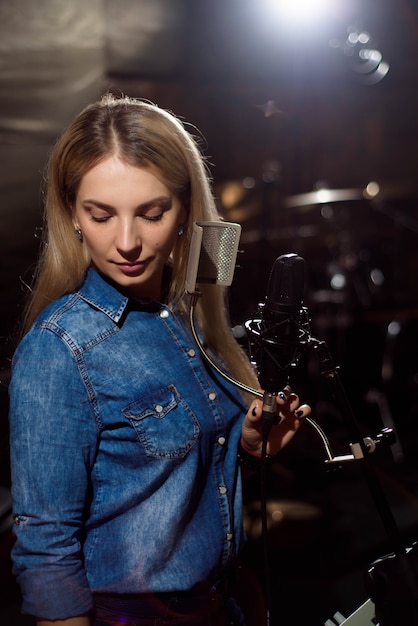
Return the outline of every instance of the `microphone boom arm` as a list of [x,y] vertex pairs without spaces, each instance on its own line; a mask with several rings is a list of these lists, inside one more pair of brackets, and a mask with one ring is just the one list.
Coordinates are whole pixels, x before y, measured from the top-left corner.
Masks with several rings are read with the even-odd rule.
[[[360,463],[364,477],[377,509],[383,526],[387,534],[392,552],[374,561],[369,565],[365,579],[366,588],[375,606],[375,617],[379,626],[401,626],[418,623],[418,545],[417,541],[408,549],[402,543],[401,534],[377,476],[368,459],[368,452],[374,451],[369,438],[363,439],[336,367],[325,343],[310,337],[306,345],[319,355],[321,366],[321,375],[325,377],[333,397],[341,412],[352,440],[350,446],[354,454],[349,460],[355,460]],[[337,456],[334,460],[339,461]]]
[[363,474],[380,516],[383,525],[396,555],[405,554],[405,549],[402,544],[398,527],[388,503],[384,495],[380,484],[368,460],[368,455],[374,448],[370,442],[376,443],[369,438],[363,439],[338,371],[331,356],[326,343],[310,337],[306,345],[318,354],[321,367],[321,374],[327,382],[334,400],[339,408],[348,430],[351,439],[350,446],[353,453],[352,457],[332,458],[333,462],[341,460],[357,460],[361,465]]

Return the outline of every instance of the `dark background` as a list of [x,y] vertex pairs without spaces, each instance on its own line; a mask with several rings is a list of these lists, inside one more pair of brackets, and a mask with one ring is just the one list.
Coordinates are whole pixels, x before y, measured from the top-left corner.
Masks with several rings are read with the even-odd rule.
[[[107,90],[149,99],[192,124],[210,164],[220,212],[243,227],[239,263],[230,295],[231,324],[240,327],[264,297],[268,275],[275,257],[291,251],[304,256],[306,267],[305,301],[309,309],[312,335],[325,341],[339,366],[343,383],[362,435],[374,437],[383,426],[397,429],[397,445],[383,446],[370,458],[406,546],[418,537],[417,394],[418,295],[416,285],[418,238],[417,178],[418,120],[418,6],[414,0],[334,0],[326,17],[317,10],[309,22],[306,11],[293,23],[273,10],[274,2],[265,0],[51,0],[0,1],[0,436],[0,592],[2,624],[25,624],[18,616],[19,595],[10,572],[9,553],[12,540],[10,519],[7,408],[7,387],[19,320],[37,254],[42,224],[42,174],[47,155],[58,133],[81,108]],[[308,425],[271,468],[268,489],[271,511],[269,545],[272,578],[273,626],[320,626],[338,610],[347,616],[368,597],[363,578],[369,563],[393,549],[358,463],[348,463],[340,473],[327,471],[322,443]],[[313,406],[313,416],[328,435],[336,454],[348,454],[349,434],[339,406],[332,400],[315,354],[304,354],[291,382]],[[265,619],[259,609],[261,551],[257,509],[258,481],[252,477],[245,493],[249,542],[244,558],[241,586],[250,619],[257,626]]]

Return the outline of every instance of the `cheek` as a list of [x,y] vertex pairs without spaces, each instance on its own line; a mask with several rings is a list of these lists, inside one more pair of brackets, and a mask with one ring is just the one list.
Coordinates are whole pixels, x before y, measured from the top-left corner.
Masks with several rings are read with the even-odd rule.
[[170,254],[177,240],[178,234],[177,236],[177,231],[170,233],[165,237],[160,237],[156,239],[153,245],[155,249],[159,249],[163,253]]
[[104,238],[102,238],[95,236],[90,236],[83,231],[84,241],[90,256],[95,256],[100,255],[105,248],[106,247]]

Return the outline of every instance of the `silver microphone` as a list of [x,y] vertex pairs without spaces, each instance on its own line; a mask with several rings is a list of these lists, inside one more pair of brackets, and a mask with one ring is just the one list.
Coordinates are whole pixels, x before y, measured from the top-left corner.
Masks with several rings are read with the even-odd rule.
[[196,289],[196,283],[218,284],[228,286],[232,283],[241,230],[241,226],[235,223],[219,221],[220,222],[194,222],[193,231],[189,255],[186,280],[186,292],[191,295],[191,299],[189,315],[191,331],[201,354],[206,360],[221,376],[240,389],[254,395],[262,397],[261,393],[234,379],[216,363],[202,345],[201,340],[195,326],[194,317],[195,306],[199,297],[203,295]]
[[241,226],[236,223],[220,221],[212,222],[194,222],[188,262],[185,288],[187,293],[194,293],[196,289],[196,283],[218,284],[226,286],[231,285],[233,278],[241,231]]

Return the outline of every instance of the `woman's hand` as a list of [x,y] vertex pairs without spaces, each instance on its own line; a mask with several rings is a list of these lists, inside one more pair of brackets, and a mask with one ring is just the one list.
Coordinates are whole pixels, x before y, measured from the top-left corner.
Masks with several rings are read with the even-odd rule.
[[[272,425],[269,435],[266,452],[268,456],[273,456],[279,452],[293,437],[305,419],[311,412],[311,408],[306,404],[301,405],[298,395],[292,392],[290,386],[286,386],[275,398],[277,405],[278,423]],[[250,406],[243,423],[241,444],[248,452],[257,456],[261,456],[263,432],[263,423],[262,416],[263,398],[256,398]]]

